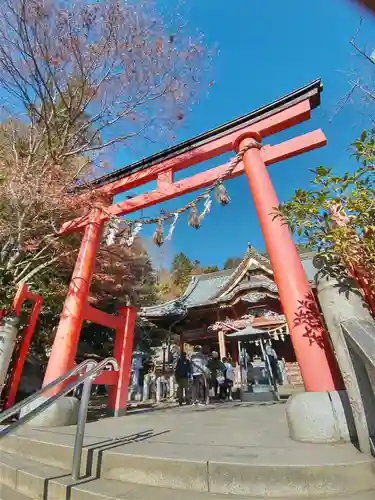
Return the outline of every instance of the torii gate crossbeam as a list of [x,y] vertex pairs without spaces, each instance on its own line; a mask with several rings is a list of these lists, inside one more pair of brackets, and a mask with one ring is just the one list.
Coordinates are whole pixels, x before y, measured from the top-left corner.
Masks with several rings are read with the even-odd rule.
[[311,110],[320,104],[321,80],[316,81],[262,108],[191,140],[94,181],[93,186],[109,200],[117,194],[157,179],[157,189],[122,202],[113,204],[109,201],[105,209],[94,208],[89,215],[65,223],[60,230],[61,235],[84,230],[84,235],[61,318],[57,331],[44,383],[46,385],[70,369],[74,361],[95,262],[95,256],[99,245],[104,224],[112,216],[125,215],[210,185],[226,171],[228,165],[222,165],[176,182],[172,181],[175,172],[224,153],[246,147],[242,162],[230,174],[230,178],[246,174],[252,195],[292,340],[306,390],[311,391],[328,391],[340,388],[341,382],[336,370],[336,364],[312,293],[294,243],[287,226],[278,218],[274,218],[274,212],[279,203],[266,166],[326,145],[326,139],[322,131],[317,130],[273,146],[261,145],[262,139],[310,118]]

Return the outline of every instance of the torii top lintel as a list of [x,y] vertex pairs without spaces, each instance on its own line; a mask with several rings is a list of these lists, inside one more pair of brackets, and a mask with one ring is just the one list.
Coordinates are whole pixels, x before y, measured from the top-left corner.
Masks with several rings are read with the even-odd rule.
[[[310,118],[311,110],[319,106],[322,87],[321,79],[317,79],[309,84],[260,108],[234,120],[170,148],[94,180],[90,187],[112,196],[144,184],[156,179],[158,182],[155,190],[109,206],[102,215],[103,219],[128,214],[149,206],[154,205],[210,185],[219,177],[224,174],[227,168],[226,164],[205,171],[178,182],[173,182],[173,173],[216,156],[223,154],[234,149],[234,145],[241,136],[248,133],[257,133],[263,138],[274,134],[304,121]],[[273,146],[263,146],[262,151],[264,162],[269,165],[290,157],[324,146],[327,140],[321,130],[314,131]],[[59,232],[60,235],[82,230],[87,225],[87,217],[81,217],[63,224]],[[245,173],[241,162],[233,171],[228,178],[232,178]],[[77,195],[84,190],[87,186],[77,187]]]

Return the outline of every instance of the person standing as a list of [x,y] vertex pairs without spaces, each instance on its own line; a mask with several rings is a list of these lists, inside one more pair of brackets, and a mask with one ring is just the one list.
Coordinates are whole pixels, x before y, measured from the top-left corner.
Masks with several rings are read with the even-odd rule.
[[223,357],[222,361],[225,367],[225,395],[227,400],[231,401],[233,400],[232,395],[232,389],[234,384],[235,378],[234,370],[232,364],[229,359],[230,358]]
[[192,372],[192,365],[185,352],[182,352],[176,364],[175,371],[175,378],[178,385],[177,394],[179,404],[181,407],[185,399],[185,404],[188,404],[188,394],[189,382],[191,378]]
[[211,358],[208,364],[208,368],[210,372],[211,376],[211,386],[214,390],[214,395],[216,399],[220,394],[220,399],[225,399],[225,372],[226,368],[220,359],[217,351],[212,351]]
[[279,383],[280,381],[279,371],[278,364],[278,358],[276,352],[272,347],[271,345],[267,343],[265,350],[271,370],[271,374],[275,383]]
[[206,404],[207,400],[207,383],[206,379],[207,373],[207,357],[202,352],[202,347],[197,345],[194,349],[194,353],[191,357],[192,374],[193,382],[193,405],[200,404]]

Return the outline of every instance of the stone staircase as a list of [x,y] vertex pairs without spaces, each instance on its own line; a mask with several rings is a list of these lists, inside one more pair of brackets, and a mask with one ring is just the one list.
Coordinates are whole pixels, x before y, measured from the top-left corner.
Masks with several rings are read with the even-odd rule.
[[350,444],[328,445],[315,445],[290,441],[286,425],[284,404],[258,404],[231,403],[199,408],[186,407],[144,412],[117,419],[111,418],[87,424],[80,480],[74,483],[70,477],[75,427],[40,429],[24,428],[0,441],[0,500],[115,500],[160,500],[230,500],[272,498],[298,499],[305,498],[317,498],[349,500],[369,500],[375,498],[375,461],[370,457],[360,453]]
[[[132,484],[116,480],[85,478],[76,483],[72,482],[66,470],[60,469],[23,460],[10,455],[5,454],[1,458],[0,479],[0,496],[1,500],[98,500],[158,500],[239,500],[238,495],[214,494],[189,490],[178,490],[171,488]],[[375,491],[368,491],[355,494],[336,497],[328,497],[334,500],[373,500]],[[252,496],[241,497],[259,500],[265,498]],[[288,497],[289,500],[297,500],[302,497]],[[327,497],[315,496],[314,498],[329,498]]]

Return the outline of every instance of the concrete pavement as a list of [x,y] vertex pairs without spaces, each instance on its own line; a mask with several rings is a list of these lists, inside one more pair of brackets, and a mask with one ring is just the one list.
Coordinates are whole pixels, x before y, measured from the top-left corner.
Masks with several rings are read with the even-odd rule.
[[[195,494],[242,495],[253,498],[272,497],[287,498],[316,497],[325,498],[343,495],[364,494],[375,489],[374,459],[360,453],[352,444],[320,445],[293,442],[289,436],[284,403],[226,403],[203,407],[167,406],[163,408],[139,410],[121,418],[110,418],[87,424],[84,446],[82,473],[90,477],[90,482],[111,482],[124,488],[141,488],[154,487],[191,492]],[[39,477],[39,481],[57,477],[55,470],[68,481],[75,433],[75,427],[33,429],[25,427],[14,436],[7,437],[0,442],[0,447],[14,460],[32,461],[32,472],[25,477],[26,472],[17,472],[24,484],[30,485],[30,474]],[[7,463],[12,471],[16,466]]]

